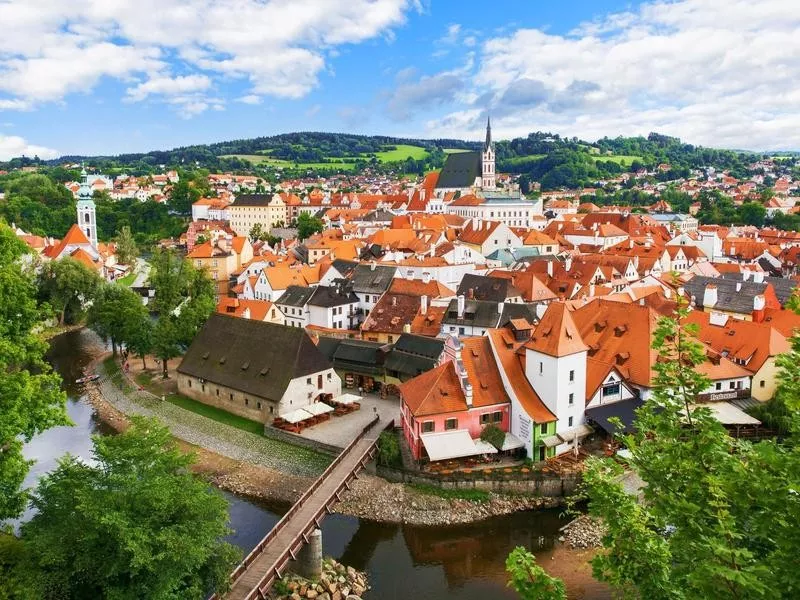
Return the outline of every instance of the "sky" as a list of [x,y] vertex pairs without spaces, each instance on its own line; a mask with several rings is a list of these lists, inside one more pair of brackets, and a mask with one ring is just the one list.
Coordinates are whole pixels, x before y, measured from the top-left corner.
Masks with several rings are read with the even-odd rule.
[[0,161],[23,154],[51,158],[68,154],[111,154],[143,151],[297,131],[324,131],[434,138],[482,139],[487,115],[491,115],[494,138],[510,138],[541,130],[589,140],[655,131],[707,146],[757,150],[800,149],[800,1],[796,0],[490,0],[0,0]]

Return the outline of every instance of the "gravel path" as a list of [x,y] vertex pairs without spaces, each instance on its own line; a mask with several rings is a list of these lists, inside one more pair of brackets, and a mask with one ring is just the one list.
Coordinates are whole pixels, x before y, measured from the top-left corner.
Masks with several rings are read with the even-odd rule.
[[97,382],[98,391],[109,403],[125,414],[155,417],[165,424],[174,436],[187,442],[236,460],[249,462],[294,475],[309,476],[318,476],[330,461],[328,457],[313,451],[237,429],[161,400],[148,392],[134,389],[120,373],[111,377],[101,361],[96,367],[100,378]]

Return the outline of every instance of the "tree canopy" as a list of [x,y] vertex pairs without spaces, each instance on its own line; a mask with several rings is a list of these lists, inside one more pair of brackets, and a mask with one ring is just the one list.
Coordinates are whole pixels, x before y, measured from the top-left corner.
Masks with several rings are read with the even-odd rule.
[[228,574],[238,558],[239,550],[221,540],[227,533],[227,500],[188,470],[194,458],[179,451],[166,428],[157,421],[134,417],[133,424],[126,432],[112,436],[93,436],[93,463],[89,464],[68,454],[54,471],[42,478],[32,500],[37,513],[22,529],[22,539],[29,555],[36,597],[56,600],[95,598],[170,600],[205,599],[210,591],[224,592],[227,588]]

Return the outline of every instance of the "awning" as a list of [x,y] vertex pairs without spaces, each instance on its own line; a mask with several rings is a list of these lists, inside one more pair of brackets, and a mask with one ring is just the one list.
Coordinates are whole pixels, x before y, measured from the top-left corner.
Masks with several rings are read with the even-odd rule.
[[635,411],[645,403],[642,400],[634,397],[629,399],[610,403],[587,409],[585,412],[586,416],[609,434],[613,434],[619,431],[616,427],[609,422],[609,419],[614,417],[619,418],[623,425],[622,431],[626,433],[632,431],[635,418]]
[[542,439],[543,444],[548,448],[552,448],[557,446],[563,443],[563,440],[557,435],[553,435]]
[[310,413],[314,416],[316,416],[334,411],[333,407],[330,406],[322,402],[316,402],[307,406],[302,409]]
[[760,421],[744,412],[739,408],[728,402],[719,402],[701,403],[700,405],[692,405],[692,409],[702,406],[710,409],[713,416],[723,425],[761,425]]
[[524,447],[525,443],[511,433],[506,433],[504,441],[501,450],[506,451],[513,450]]
[[587,436],[594,431],[588,425],[582,424],[557,435],[566,443],[571,443],[576,437],[580,439]]
[[454,430],[437,433],[424,434],[420,436],[429,458],[432,461],[445,460],[465,457],[488,453],[498,452],[493,446],[491,451],[478,446],[472,438],[467,430]]
[[312,418],[314,416],[306,410],[302,409],[296,409],[279,417],[285,421],[293,424]]
[[344,394],[334,398],[330,401],[339,404],[346,405],[352,404],[355,402],[359,402],[363,399],[359,396],[354,394]]
[[475,446],[479,453],[484,454],[494,454],[498,452],[498,451],[493,445],[489,443],[479,439],[475,439],[474,442]]

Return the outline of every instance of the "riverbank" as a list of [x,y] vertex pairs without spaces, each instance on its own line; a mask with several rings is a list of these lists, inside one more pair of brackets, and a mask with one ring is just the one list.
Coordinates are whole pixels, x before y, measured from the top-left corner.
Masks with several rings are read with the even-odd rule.
[[[401,483],[392,483],[372,475],[362,474],[342,496],[342,500],[333,510],[338,513],[380,522],[427,526],[437,526],[469,523],[522,511],[553,507],[559,504],[557,500],[526,495],[514,495],[487,493],[475,498],[449,497],[432,489],[425,489]],[[263,456],[252,452],[253,443],[269,443],[265,438],[241,431],[235,431],[236,444],[232,442],[231,431],[221,423],[211,422],[201,436],[187,434],[188,429],[170,427],[182,450],[196,454],[194,471],[219,488],[244,497],[274,503],[292,503],[312,484],[314,474],[298,473],[286,469],[283,461],[263,463]],[[130,412],[164,417],[158,412],[169,411],[167,420],[198,421],[205,418],[167,403],[155,401],[149,407],[141,407],[134,404],[126,393],[118,388],[115,394],[109,394],[109,379],[105,378],[87,386],[87,395],[101,421],[118,432],[128,426]],[[105,353],[95,358],[94,366],[101,373],[103,361],[110,355]],[[224,432],[225,440],[214,439],[214,432]],[[245,454],[242,445],[248,446]]]

